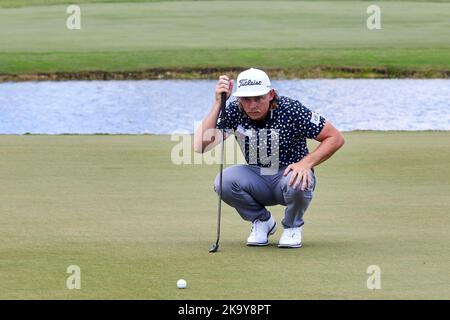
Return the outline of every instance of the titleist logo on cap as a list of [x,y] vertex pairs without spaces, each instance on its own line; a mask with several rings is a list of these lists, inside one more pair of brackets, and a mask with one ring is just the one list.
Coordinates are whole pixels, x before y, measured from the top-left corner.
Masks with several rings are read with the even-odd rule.
[[239,84],[238,88],[245,86],[261,85],[262,83],[262,81],[259,81],[247,79],[243,79],[239,81]]

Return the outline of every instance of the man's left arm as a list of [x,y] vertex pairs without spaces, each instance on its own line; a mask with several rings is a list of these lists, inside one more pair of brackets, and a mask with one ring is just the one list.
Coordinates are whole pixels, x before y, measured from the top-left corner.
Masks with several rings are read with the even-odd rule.
[[324,126],[315,139],[320,142],[319,146],[314,151],[303,158],[299,162],[291,164],[285,169],[284,174],[285,175],[292,171],[291,178],[288,185],[296,189],[299,185],[302,181],[301,190],[303,191],[310,186],[312,179],[310,175],[310,169],[325,161],[329,158],[340,148],[344,145],[344,136],[328,121],[326,121]]

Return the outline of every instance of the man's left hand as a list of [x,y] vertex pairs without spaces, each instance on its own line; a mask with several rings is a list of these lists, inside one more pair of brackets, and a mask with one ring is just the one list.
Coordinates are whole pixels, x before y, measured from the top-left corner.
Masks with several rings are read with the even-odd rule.
[[311,172],[311,166],[306,163],[306,162],[302,160],[298,162],[288,165],[283,174],[285,176],[292,171],[292,174],[289,182],[289,186],[292,186],[295,191],[302,181],[301,191],[304,191],[310,189],[312,181]]

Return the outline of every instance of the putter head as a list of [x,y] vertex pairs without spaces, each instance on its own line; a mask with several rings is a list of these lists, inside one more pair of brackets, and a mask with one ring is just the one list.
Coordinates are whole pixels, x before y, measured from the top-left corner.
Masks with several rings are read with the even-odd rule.
[[213,253],[217,252],[218,248],[218,244],[214,243],[215,244],[212,244],[209,252],[212,253]]

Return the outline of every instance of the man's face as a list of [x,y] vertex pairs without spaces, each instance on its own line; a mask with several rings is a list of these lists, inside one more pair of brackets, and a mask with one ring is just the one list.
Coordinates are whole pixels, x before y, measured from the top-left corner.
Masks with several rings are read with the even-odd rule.
[[251,119],[256,121],[265,119],[268,112],[271,101],[275,95],[274,90],[272,90],[266,94],[261,96],[249,97],[240,97],[239,99],[243,108],[245,112]]

